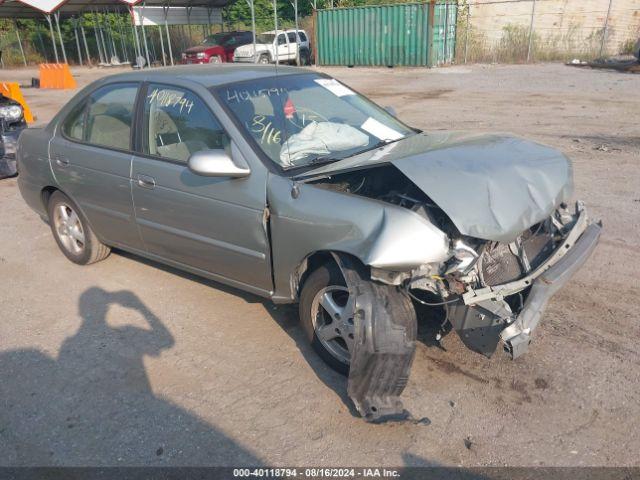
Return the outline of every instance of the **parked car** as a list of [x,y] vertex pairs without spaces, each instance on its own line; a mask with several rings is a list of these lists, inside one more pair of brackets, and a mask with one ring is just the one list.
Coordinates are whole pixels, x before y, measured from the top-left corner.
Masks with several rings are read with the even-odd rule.
[[0,94],[0,179],[15,175],[17,173],[16,156],[16,147],[18,138],[20,134],[27,126],[23,109],[19,102]]
[[218,63],[229,62],[233,62],[234,52],[237,47],[253,42],[253,34],[249,31],[234,31],[232,32],[225,32],[207,36],[201,44],[187,49],[182,55],[182,64],[189,64]]
[[212,67],[182,67],[120,74],[99,80],[75,96],[46,127],[25,130],[19,140],[20,192],[29,206],[49,221],[54,239],[67,259],[82,265],[104,260],[113,246],[282,303],[298,303],[302,327],[314,349],[333,368],[348,375],[348,393],[365,419],[379,421],[404,412],[399,397],[406,384],[414,355],[417,325],[416,305],[435,313],[444,311],[441,334],[454,329],[469,348],[490,357],[500,343],[513,359],[527,351],[547,302],[585,262],[598,242],[602,225],[590,220],[582,203],[569,204],[573,189],[571,164],[564,155],[550,147],[512,136],[434,132],[427,134],[410,127],[347,86],[326,75],[292,67],[270,70],[257,66],[223,65]]
[[[276,63],[276,56],[279,63],[295,63],[301,65],[309,65],[311,62],[311,51],[308,36],[304,30],[298,30],[296,35],[296,30],[289,30],[283,31],[279,30],[259,34],[256,38],[256,51],[254,52],[252,43],[240,47],[235,51],[234,62],[251,63],[259,63],[263,64]],[[298,59],[298,50],[300,54]]]

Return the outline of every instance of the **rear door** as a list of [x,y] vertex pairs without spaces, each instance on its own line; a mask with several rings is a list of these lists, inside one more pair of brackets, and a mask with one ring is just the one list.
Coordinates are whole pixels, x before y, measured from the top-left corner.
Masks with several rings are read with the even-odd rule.
[[141,152],[134,157],[132,173],[135,214],[148,253],[192,270],[261,293],[269,292],[272,288],[268,242],[264,218],[266,206],[266,172],[254,171],[246,178],[208,177],[195,174],[186,166],[190,155],[201,150],[225,148],[234,160],[247,163],[203,98],[187,88],[149,83],[143,97],[139,148]]
[[98,88],[72,110],[57,129],[51,142],[50,161],[56,179],[64,192],[78,204],[99,238],[110,245],[141,248],[141,242],[133,216],[130,180],[130,173],[132,158],[132,131],[133,115],[139,84],[134,82],[109,84]]
[[296,33],[294,32],[288,32],[287,34],[289,45],[289,60],[296,60],[299,48],[299,45],[296,37]]
[[289,48],[289,44],[285,33],[279,33],[276,39],[277,49],[277,54],[279,62],[287,62],[290,58]]

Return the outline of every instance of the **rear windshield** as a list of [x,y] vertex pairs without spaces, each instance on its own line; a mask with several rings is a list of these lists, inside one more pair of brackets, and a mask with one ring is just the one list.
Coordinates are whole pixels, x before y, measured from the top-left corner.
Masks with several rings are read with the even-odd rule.
[[205,38],[201,45],[210,46],[224,46],[229,43],[233,43],[235,41],[235,37],[233,35],[225,34],[214,34],[216,35],[211,35]]
[[273,43],[275,36],[274,34],[270,34],[262,33],[263,34],[259,34],[255,37],[258,43],[269,44]]

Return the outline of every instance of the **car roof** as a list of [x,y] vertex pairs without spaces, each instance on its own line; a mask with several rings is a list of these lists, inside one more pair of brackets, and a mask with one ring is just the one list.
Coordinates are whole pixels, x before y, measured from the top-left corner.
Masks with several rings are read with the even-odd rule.
[[216,36],[225,36],[241,34],[252,33],[251,31],[230,31],[226,32],[219,32],[207,35],[206,34],[207,37]]
[[[170,79],[177,78],[192,81],[208,88],[230,83],[276,76],[276,68],[272,65],[242,65],[230,63],[211,65],[185,65],[157,68],[118,74],[107,77],[109,82],[118,81],[139,81],[143,80],[153,82],[170,83]],[[277,75],[289,75],[305,73],[312,73],[312,71],[304,68],[289,66],[277,66]]]
[[[293,29],[289,29],[287,30],[278,30],[277,33],[287,33],[294,32],[297,30]],[[263,32],[261,33],[268,34],[276,34],[276,32],[277,31],[274,30],[270,31]],[[304,32],[304,30],[302,29],[298,29],[298,32]]]

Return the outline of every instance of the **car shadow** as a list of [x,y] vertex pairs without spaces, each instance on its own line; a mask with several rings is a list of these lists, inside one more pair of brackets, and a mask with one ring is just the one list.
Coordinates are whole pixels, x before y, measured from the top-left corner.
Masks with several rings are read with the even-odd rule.
[[351,415],[355,417],[360,416],[347,393],[347,378],[328,367],[313,350],[299,325],[297,305],[276,305],[270,300],[221,283],[192,274],[161,263],[116,249],[117,254],[144,264],[199,283],[229,294],[234,295],[249,303],[259,303],[263,305],[265,310],[282,330],[294,341],[296,346],[319,380],[336,393],[339,398],[348,409]]
[[426,306],[414,301],[413,303],[416,310],[418,321],[418,325],[417,340],[429,348],[436,348],[445,350],[440,341],[437,340],[438,335],[445,336],[451,333],[451,326],[447,321],[445,307],[432,307]]
[[[20,349],[0,352],[0,466],[46,466],[79,465],[104,466],[125,465],[148,466],[261,465],[262,461],[219,430],[188,411],[154,393],[144,366],[144,356],[157,356],[174,346],[174,338],[159,318],[133,293],[127,290],[111,292],[93,286],[80,295],[78,309],[82,320],[79,329],[64,341],[56,357],[35,349]],[[108,311],[113,306],[134,310],[146,321],[147,328],[140,328],[132,325],[110,326],[106,320]]]
[[[114,250],[120,255],[124,257],[201,284],[238,297],[249,303],[260,303],[276,323],[294,342],[303,357],[319,380],[336,393],[338,397],[348,409],[350,414],[355,417],[361,417],[347,393],[347,378],[328,367],[315,352],[307,340],[303,330],[299,325],[298,308],[297,304],[286,304],[276,305],[270,300],[259,296],[176,268],[120,250]],[[429,348],[443,348],[435,339],[437,333],[441,332],[440,328],[444,318],[444,310],[425,307],[417,304],[418,322],[418,341],[423,343]]]

